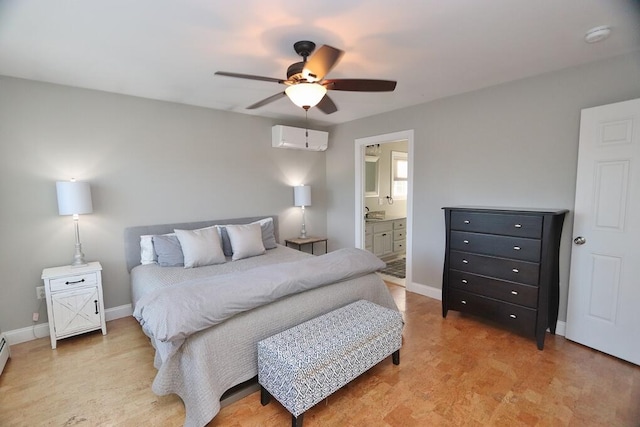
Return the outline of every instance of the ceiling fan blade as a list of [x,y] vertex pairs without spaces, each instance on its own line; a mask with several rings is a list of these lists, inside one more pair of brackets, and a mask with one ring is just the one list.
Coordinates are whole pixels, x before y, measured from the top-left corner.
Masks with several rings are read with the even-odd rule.
[[337,111],[338,109],[334,102],[331,99],[328,95],[325,95],[321,100],[316,106],[319,110],[326,114],[331,114]]
[[351,91],[368,92],[381,92],[392,91],[395,89],[397,82],[388,80],[355,79],[329,79],[322,82],[322,85],[326,87],[329,90]]
[[256,109],[263,106],[275,101],[285,96],[286,96],[285,92],[281,92],[266,98],[251,105],[246,108],[249,109]]
[[323,79],[326,74],[338,63],[344,53],[344,51],[338,49],[327,45],[323,45],[314,53],[310,57],[305,64],[304,69],[304,74],[307,79],[311,81],[318,81]]
[[259,76],[246,74],[235,73],[220,71],[216,71],[215,75],[225,76],[230,77],[246,79],[263,81],[272,82],[283,84],[285,80],[275,78]]

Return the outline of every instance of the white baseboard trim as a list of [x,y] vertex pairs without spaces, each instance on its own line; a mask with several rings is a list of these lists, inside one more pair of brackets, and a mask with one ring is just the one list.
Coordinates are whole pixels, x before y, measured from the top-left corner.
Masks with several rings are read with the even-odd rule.
[[412,282],[406,286],[407,291],[412,292],[431,298],[442,301],[442,289],[418,283]]
[[125,317],[132,316],[133,312],[132,304],[127,304],[121,306],[105,309],[105,320],[108,321],[114,320]]
[[[42,323],[27,327],[9,331],[4,333],[9,344],[13,345],[50,336],[49,335],[49,324],[48,323]],[[109,321],[129,316],[131,316],[133,311],[131,303],[126,305],[105,309],[105,320]]]
[[562,321],[557,321],[556,326],[556,335],[559,335],[564,337],[566,332],[566,322]]

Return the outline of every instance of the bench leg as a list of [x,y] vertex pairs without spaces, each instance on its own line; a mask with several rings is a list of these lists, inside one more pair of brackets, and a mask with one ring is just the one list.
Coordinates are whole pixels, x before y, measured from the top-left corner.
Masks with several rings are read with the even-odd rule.
[[260,395],[260,399],[262,406],[263,406],[267,405],[270,401],[271,397],[270,393],[262,386],[261,387]]
[[297,417],[293,415],[292,416],[292,427],[302,427],[303,423],[303,415],[305,414],[301,414]]
[[399,365],[400,361],[400,350],[396,350],[396,351],[392,353],[392,360],[394,365]]

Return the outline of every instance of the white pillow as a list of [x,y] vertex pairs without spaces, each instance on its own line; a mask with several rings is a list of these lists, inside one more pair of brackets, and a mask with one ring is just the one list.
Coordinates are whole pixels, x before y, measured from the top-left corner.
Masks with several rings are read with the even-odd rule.
[[182,248],[184,259],[184,267],[189,268],[214,264],[220,264],[226,261],[223,253],[219,235],[214,227],[210,227],[205,229],[193,230],[174,230]]
[[[140,237],[141,259],[140,263],[143,265],[157,263],[157,255],[154,248],[152,238],[153,240],[154,235],[141,235]],[[175,233],[168,233],[163,236],[170,236],[175,235]]]
[[230,241],[233,253],[232,260],[237,260],[263,254],[266,252],[262,239],[262,233],[260,224],[256,222],[256,223],[241,225],[227,225],[226,228]]
[[140,262],[142,265],[151,264],[155,262],[154,250],[152,240],[153,235],[141,235],[140,238],[141,260]]

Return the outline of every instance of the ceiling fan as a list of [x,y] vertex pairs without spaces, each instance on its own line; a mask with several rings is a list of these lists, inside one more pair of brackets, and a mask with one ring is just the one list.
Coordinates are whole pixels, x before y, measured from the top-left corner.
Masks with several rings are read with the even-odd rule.
[[285,91],[276,94],[250,105],[246,109],[255,109],[275,101],[285,96],[289,97],[293,103],[306,110],[315,106],[327,115],[335,112],[339,109],[327,94],[327,90],[366,92],[377,92],[394,91],[397,81],[364,79],[328,79],[324,78],[335,66],[344,54],[342,50],[326,45],[321,46],[314,54],[316,44],[310,41],[297,41],[293,46],[296,53],[302,57],[302,61],[294,63],[287,68],[287,80],[268,77],[219,71],[215,75],[271,82],[286,85]]

